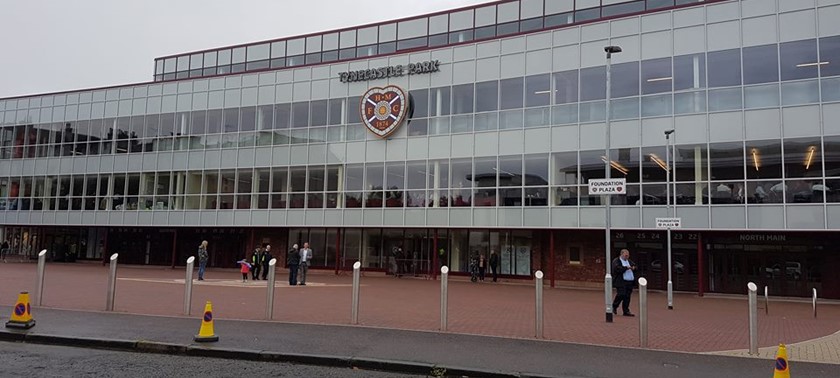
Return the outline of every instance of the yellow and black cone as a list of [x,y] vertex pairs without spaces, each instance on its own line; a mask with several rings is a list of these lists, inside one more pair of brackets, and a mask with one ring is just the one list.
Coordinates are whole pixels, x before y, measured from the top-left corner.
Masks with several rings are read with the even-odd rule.
[[195,336],[194,340],[197,342],[214,342],[219,340],[219,338],[214,332],[214,325],[213,318],[212,305],[210,301],[207,301],[203,315],[200,329],[199,334]]
[[787,358],[786,348],[784,344],[780,344],[778,350],[775,361],[774,378],[790,378],[790,370]]
[[6,327],[11,328],[28,329],[33,327],[36,323],[31,314],[31,307],[28,292],[21,292],[18,297],[18,299],[13,309],[10,320],[6,323]]

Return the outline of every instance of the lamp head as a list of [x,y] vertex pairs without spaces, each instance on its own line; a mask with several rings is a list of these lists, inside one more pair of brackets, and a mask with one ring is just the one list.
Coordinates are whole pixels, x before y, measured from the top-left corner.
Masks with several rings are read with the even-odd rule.
[[666,137],[674,133],[676,131],[673,129],[669,130],[667,130],[663,133],[667,136]]
[[622,51],[621,47],[617,46],[608,46],[604,47],[604,50],[607,54],[607,58],[610,58],[613,53],[618,53],[622,52]]

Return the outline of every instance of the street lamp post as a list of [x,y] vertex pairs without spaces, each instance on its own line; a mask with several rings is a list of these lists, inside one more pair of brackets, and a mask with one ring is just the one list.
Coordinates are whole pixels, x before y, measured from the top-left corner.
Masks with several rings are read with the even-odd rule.
[[[612,302],[611,298],[612,290],[611,261],[611,214],[610,209],[611,199],[609,195],[604,195],[603,199],[605,203],[605,285],[604,290],[606,307],[606,322],[611,323],[613,319]],[[623,50],[618,46],[607,46],[603,48],[606,53],[606,96],[605,133],[605,178],[609,179],[611,176],[611,170],[610,163],[611,159],[610,150],[610,120],[611,116],[610,112],[611,90],[611,55],[615,53],[619,53]]]
[[[670,135],[676,130],[672,129],[664,132],[666,141],[666,209],[669,217],[674,218],[676,214],[673,214],[671,203],[671,194],[670,190],[671,184],[670,144]],[[672,252],[671,229],[670,225],[666,229],[667,247],[667,262],[668,266],[667,270],[668,274],[667,289],[667,302],[669,310],[673,310],[673,294],[672,271]]]

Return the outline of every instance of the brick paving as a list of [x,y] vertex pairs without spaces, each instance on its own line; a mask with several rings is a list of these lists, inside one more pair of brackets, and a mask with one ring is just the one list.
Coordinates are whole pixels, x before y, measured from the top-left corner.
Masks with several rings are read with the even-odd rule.
[[[741,355],[748,346],[747,297],[736,296],[699,298],[694,295],[677,293],[674,300],[675,310],[667,310],[665,293],[649,293],[649,348],[663,350]],[[534,286],[532,281],[518,281],[471,283],[460,277],[450,279],[448,332],[516,338],[534,338]],[[790,360],[839,363],[840,343],[839,304],[831,302],[821,305],[819,318],[813,319],[810,302],[772,301],[770,314],[759,311],[759,343],[764,358],[772,357],[779,342],[788,343]],[[419,278],[395,278],[378,273],[363,273],[360,300],[360,324],[367,326],[426,331],[440,331],[440,282]],[[638,347],[638,318],[617,316],[613,324],[604,323],[603,290],[550,288],[544,289],[545,307],[545,339],[556,341],[628,347]],[[345,325],[350,323],[352,274],[335,275],[330,271],[310,271],[308,286],[287,286],[287,271],[278,268],[274,320],[284,322]],[[184,269],[120,265],[115,306],[117,312],[154,315],[183,316]],[[265,320],[266,293],[264,281],[241,283],[239,271],[210,269],[203,282],[193,281],[192,316],[202,311],[205,300],[212,300],[216,317],[222,319]],[[94,311],[104,311],[108,268],[92,263],[63,264],[47,264],[43,303],[45,307]],[[27,263],[0,263],[0,301],[11,306],[19,291],[35,289],[36,264]],[[638,293],[634,292],[632,310],[638,313]]]

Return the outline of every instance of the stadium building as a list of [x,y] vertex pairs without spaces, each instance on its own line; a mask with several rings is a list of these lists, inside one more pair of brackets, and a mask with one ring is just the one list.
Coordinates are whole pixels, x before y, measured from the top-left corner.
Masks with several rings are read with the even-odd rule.
[[[314,266],[339,271],[359,260],[367,271],[387,271],[392,250],[402,248],[403,268],[417,275],[432,275],[441,264],[464,273],[471,255],[499,253],[504,277],[529,279],[540,268],[553,284],[599,286],[604,279],[605,197],[589,194],[587,180],[609,176],[626,180],[625,194],[611,196],[612,249],[628,248],[653,288],[664,288],[667,275],[666,232],[656,227],[656,218],[669,217],[669,201],[682,226],[672,232],[674,289],[689,292],[743,293],[748,280],[768,286],[775,295],[808,296],[815,287],[823,297],[840,299],[840,121],[840,0],[521,0],[503,1],[374,24],[157,58],[149,83],[0,99],[0,223],[13,253],[31,257],[44,247],[55,261],[98,260],[117,251],[123,263],[181,266],[204,238],[210,242],[211,266],[229,267],[257,244],[270,243],[280,259],[291,244],[308,241],[314,249]],[[605,46],[619,46],[624,51],[612,55],[610,113],[607,118]],[[610,123],[610,157],[605,154],[606,120]],[[673,151],[665,153],[668,129]]]

